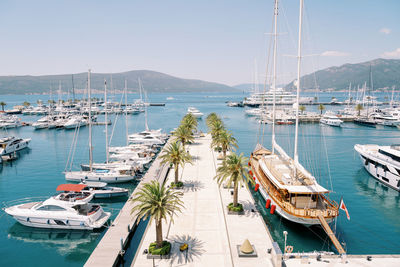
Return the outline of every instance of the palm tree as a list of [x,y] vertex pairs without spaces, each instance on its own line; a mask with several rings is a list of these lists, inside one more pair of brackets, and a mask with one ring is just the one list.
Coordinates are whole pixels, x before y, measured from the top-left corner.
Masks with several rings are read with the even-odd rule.
[[23,106],[28,107],[30,106],[30,103],[26,101],[24,103],[23,101]]
[[190,113],[186,115],[182,118],[181,125],[185,126],[186,127],[192,131],[192,133],[196,131],[197,129],[198,123],[197,119],[193,116],[194,115]]
[[209,129],[211,130],[211,126],[215,120],[218,120],[216,119],[220,120],[218,116],[214,111],[213,113],[211,113],[207,116],[206,120],[206,124]]
[[211,125],[210,130],[211,135],[213,139],[219,134],[223,131],[225,131],[225,127],[223,122],[218,118],[219,119],[214,120]]
[[182,193],[165,187],[165,183],[160,184],[159,182],[154,180],[149,183],[144,184],[142,188],[136,193],[131,201],[135,204],[131,211],[131,214],[137,211],[138,218],[146,220],[149,217],[155,221],[156,227],[156,247],[160,249],[163,245],[162,224],[162,220],[167,221],[168,216],[173,223],[173,217],[178,212],[182,212],[183,203],[181,199]]
[[234,188],[233,203],[233,207],[238,207],[238,188],[239,184],[251,182],[254,183],[253,179],[251,179],[248,173],[248,167],[247,165],[248,159],[242,155],[244,154],[237,155],[236,153],[232,153],[226,157],[222,163],[222,166],[218,167],[217,174],[213,179],[216,179],[220,187],[223,182],[225,182],[230,186],[233,182]]
[[42,101],[41,100],[37,100],[37,104],[40,105],[42,105]]
[[302,115],[306,109],[307,108],[303,105],[299,106],[299,110],[301,111]]
[[161,156],[162,162],[163,164],[168,163],[174,166],[175,172],[175,183],[176,185],[179,181],[179,176],[178,169],[180,164],[183,167],[185,163],[192,163],[192,159],[191,155],[187,152],[185,150],[183,146],[181,146],[180,142],[174,141],[176,142],[171,143],[167,148],[165,148],[163,153]]
[[215,137],[212,141],[211,146],[213,147],[220,146],[223,152],[223,157],[226,158],[226,152],[231,149],[235,147],[238,148],[237,141],[233,136],[232,133],[226,130],[223,130],[217,135]]
[[357,104],[355,108],[356,110],[357,112],[358,110],[358,116],[360,116],[361,109],[362,111],[364,109],[362,105],[361,104]]
[[184,125],[180,125],[175,131],[173,135],[174,135],[174,137],[182,143],[184,149],[186,144],[194,141],[194,139],[193,134],[191,129]]
[[320,111],[320,115],[322,115],[323,110],[325,110],[325,106],[323,104],[319,104],[318,109]]
[[8,105],[4,102],[2,101],[1,100],[0,105],[2,106],[2,110],[4,113],[4,106]]

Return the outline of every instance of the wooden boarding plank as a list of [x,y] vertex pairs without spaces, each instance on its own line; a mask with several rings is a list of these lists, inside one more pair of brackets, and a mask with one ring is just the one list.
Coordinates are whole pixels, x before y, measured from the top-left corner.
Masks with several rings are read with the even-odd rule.
[[343,248],[338,240],[331,229],[329,225],[325,219],[320,213],[318,216],[318,218],[321,223],[321,225],[327,234],[330,239],[331,239],[339,254],[346,254],[345,250]]

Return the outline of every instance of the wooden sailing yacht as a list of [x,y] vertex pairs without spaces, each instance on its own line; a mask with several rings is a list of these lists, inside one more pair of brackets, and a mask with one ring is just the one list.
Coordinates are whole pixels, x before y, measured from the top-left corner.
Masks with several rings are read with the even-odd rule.
[[[271,206],[271,213],[277,212],[282,217],[293,222],[309,226],[319,224],[323,225],[332,221],[338,214],[338,207],[337,203],[326,196],[330,191],[319,185],[314,176],[301,165],[298,160],[298,152],[297,148],[298,144],[299,103],[301,52],[302,19],[303,7],[303,0],[300,0],[299,36],[298,43],[298,57],[296,122],[294,154],[294,158],[289,157],[286,153],[275,141],[275,95],[274,93],[273,108],[272,139],[272,149],[269,150],[258,144],[252,153],[249,162],[251,168],[250,175],[252,175],[258,185],[256,186],[265,200],[267,209]],[[276,89],[276,65],[277,31],[278,0],[275,0],[274,11],[274,37],[273,78],[272,89]]]

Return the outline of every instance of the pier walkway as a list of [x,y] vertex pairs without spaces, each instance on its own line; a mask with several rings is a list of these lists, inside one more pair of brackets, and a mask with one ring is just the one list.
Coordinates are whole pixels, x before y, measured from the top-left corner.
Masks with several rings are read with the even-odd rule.
[[[95,249],[85,264],[84,267],[113,266],[117,259],[121,250],[121,242],[126,246],[128,235],[131,233],[127,230],[132,228],[135,223],[136,219],[130,212],[134,205],[128,200],[123,207],[120,212]],[[157,157],[148,170],[139,184],[135,189],[132,195],[146,183],[156,179],[161,181],[165,178],[169,170],[169,166],[163,165],[161,163],[161,158]],[[170,142],[169,140],[166,145]],[[163,152],[161,151],[159,155]]]
[[[267,250],[273,247],[273,242],[261,216],[256,210],[251,194],[245,186],[241,187],[239,191],[239,200],[246,209],[245,215],[228,215],[226,207],[232,200],[231,189],[219,188],[214,178],[218,161],[216,155],[210,148],[211,138],[209,134],[205,137],[196,138],[194,144],[187,146],[193,158],[193,165],[187,163],[181,173],[181,179],[185,185],[183,190],[184,194],[182,199],[185,206],[183,212],[174,218],[174,223],[163,224],[163,237],[172,243],[171,255],[170,259],[157,259],[153,261],[156,266],[249,266],[272,266],[271,255]],[[153,260],[148,258],[143,252],[156,238],[154,222],[147,227],[132,265],[136,267],[152,266]],[[237,246],[242,244],[247,238],[254,247],[257,253],[257,257],[238,257],[238,251]],[[189,246],[188,252],[179,252],[179,246],[186,242]],[[171,171],[168,177],[168,183],[174,180],[174,172]]]

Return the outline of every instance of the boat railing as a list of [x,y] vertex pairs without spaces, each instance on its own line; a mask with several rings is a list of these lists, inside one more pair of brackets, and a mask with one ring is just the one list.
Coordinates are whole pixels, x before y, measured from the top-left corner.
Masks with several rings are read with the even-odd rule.
[[283,205],[286,210],[295,215],[307,217],[317,217],[320,213],[324,217],[336,217],[338,214],[338,210],[332,207],[324,210],[317,209],[301,208],[297,208],[288,202],[282,202]]
[[49,196],[38,196],[36,197],[27,197],[19,199],[2,202],[2,208],[6,208],[17,205],[22,204],[33,202],[38,202],[38,203],[43,201],[49,198],[47,197]]

